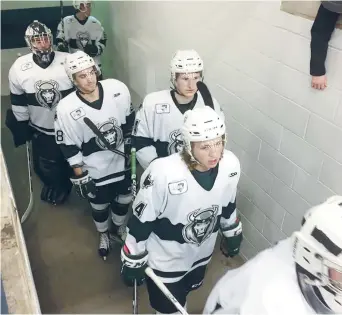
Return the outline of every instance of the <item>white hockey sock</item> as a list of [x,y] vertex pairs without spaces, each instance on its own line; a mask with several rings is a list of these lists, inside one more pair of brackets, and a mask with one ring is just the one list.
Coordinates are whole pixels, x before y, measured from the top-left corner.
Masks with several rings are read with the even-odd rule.
[[126,218],[126,215],[121,216],[116,214],[112,212],[111,215],[112,213],[111,218],[112,216],[112,221],[116,226],[120,226],[123,225],[124,222]]

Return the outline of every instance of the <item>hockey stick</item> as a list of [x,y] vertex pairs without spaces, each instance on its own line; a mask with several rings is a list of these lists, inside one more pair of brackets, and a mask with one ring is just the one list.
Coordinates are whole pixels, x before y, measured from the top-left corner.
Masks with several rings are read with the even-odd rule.
[[65,36],[64,29],[64,23],[63,10],[64,4],[63,6],[63,1],[61,0],[60,3],[61,14],[61,18],[62,28],[64,36]]
[[203,81],[198,81],[197,84],[198,91],[201,93],[203,100],[205,104],[215,110],[213,100],[210,92],[208,88],[205,83],[201,82]]
[[30,144],[27,140],[26,145],[27,158],[28,166],[28,171],[29,185],[30,195],[29,204],[23,215],[21,219],[21,223],[23,224],[25,222],[32,211],[33,207],[33,193],[32,182],[31,163]]
[[129,158],[126,154],[112,147],[110,143],[107,141],[103,135],[91,120],[87,117],[86,117],[83,119],[85,123],[94,133],[103,143],[106,147],[109,150],[124,157],[125,158]]
[[[133,202],[136,197],[136,148],[132,147],[131,150],[131,174],[132,186],[131,184],[132,196],[133,196],[132,200]],[[133,314],[138,314],[138,297],[137,282],[135,278],[134,282],[133,293]]]
[[164,294],[172,303],[177,309],[180,313],[184,315],[188,315],[187,311],[184,308],[173,295],[159,278],[150,267],[145,268],[145,272],[154,282],[158,287]]

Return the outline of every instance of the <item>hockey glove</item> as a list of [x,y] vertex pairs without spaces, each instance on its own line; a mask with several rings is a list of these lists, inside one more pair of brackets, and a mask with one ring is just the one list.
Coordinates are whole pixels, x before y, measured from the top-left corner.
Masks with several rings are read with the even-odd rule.
[[69,49],[67,43],[63,42],[61,42],[57,44],[57,50],[61,52],[69,52]]
[[77,194],[81,197],[86,199],[89,198],[94,198],[94,197],[96,193],[96,187],[94,182],[91,178],[88,173],[88,171],[85,171],[82,175],[76,176],[74,176],[70,179],[76,190]]
[[99,50],[97,46],[92,44],[87,44],[84,48],[84,52],[88,54],[89,56],[94,57],[98,55],[99,54]]
[[123,281],[126,285],[130,287],[134,285],[134,280],[136,280],[138,286],[144,283],[145,277],[145,269],[147,268],[148,256],[147,251],[139,255],[133,255],[129,254],[126,245],[124,245],[121,250],[121,259],[122,263],[121,272],[121,277]]
[[24,144],[32,139],[33,132],[33,128],[29,126],[29,122],[28,120],[24,121],[17,121],[16,117],[11,109],[8,109],[6,115],[5,125],[9,128],[12,134],[15,146],[15,147],[19,147],[19,146]]
[[56,205],[63,204],[66,200],[71,191],[71,184],[68,185],[68,184],[63,187],[56,187],[45,185],[43,187],[41,193],[41,200],[49,203],[53,205]]
[[242,241],[242,225],[239,219],[237,222],[227,227],[228,228],[221,229],[223,236],[221,241],[220,248],[224,256],[229,257],[233,257],[239,254],[240,246],[240,245]]

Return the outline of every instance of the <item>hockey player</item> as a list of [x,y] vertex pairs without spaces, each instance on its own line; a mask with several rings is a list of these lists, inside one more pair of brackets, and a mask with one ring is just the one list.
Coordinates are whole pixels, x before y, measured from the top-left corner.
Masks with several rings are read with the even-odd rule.
[[[72,53],[78,50],[83,51],[95,59],[95,61],[100,71],[101,67],[101,62],[100,57],[104,50],[106,45],[107,37],[101,24],[95,17],[91,16],[91,1],[89,0],[81,1],[83,0],[73,0],[73,7],[77,10],[76,14],[70,16],[64,17],[58,26],[56,40],[57,46],[57,50]],[[102,77],[102,73],[99,78],[101,81]]]
[[[242,236],[242,226],[237,216],[235,197],[240,174],[240,162],[233,153],[224,149],[225,138],[225,121],[210,107],[206,106],[190,110],[185,113],[182,135],[184,140],[184,146],[181,152],[153,161],[143,173],[139,191],[133,205],[133,215],[128,222],[127,237],[121,252],[122,264],[121,274],[124,281],[129,287],[136,279],[139,286],[144,279],[144,271],[148,264],[165,284],[181,305],[185,306],[188,293],[201,286],[207,266],[211,259],[219,229],[222,233],[221,251],[227,256],[233,257],[238,254]],[[159,313],[173,313],[177,311],[173,304],[165,297],[151,279],[146,279],[151,306]]]
[[[77,90],[64,99],[59,103],[55,123],[56,141],[59,145],[65,157],[75,173],[71,180],[78,194],[88,199],[92,208],[92,214],[95,225],[100,235],[99,254],[105,259],[109,253],[111,236],[122,236],[120,228],[125,219],[131,199],[129,170],[125,169],[126,162],[124,155],[129,152],[128,144],[135,115],[131,102],[130,94],[125,84],[115,79],[109,79],[98,82],[96,65],[93,59],[81,50],[68,56],[65,62],[66,71],[70,79],[75,85]],[[86,119],[92,121],[96,130],[97,134],[86,124]],[[113,223],[111,235],[109,231],[109,214],[110,210]]]
[[[155,92],[146,96],[136,115],[136,119],[134,124],[132,140],[137,151],[137,159],[141,166],[146,169],[150,162],[159,157],[164,157],[177,152],[180,152],[183,145],[180,131],[183,121],[183,115],[187,110],[205,106],[202,95],[197,90],[197,82],[202,80],[204,67],[202,60],[196,51],[192,50],[182,50],[176,52],[173,57],[170,64],[172,89]],[[213,101],[215,110],[223,116],[218,102],[214,99]]]
[[325,202],[309,210],[304,217],[300,231],[294,232],[292,237],[281,241],[272,248],[265,250],[239,268],[229,271],[221,278],[212,291],[205,305],[204,314],[269,314],[334,314],[342,314],[342,196],[335,196],[330,198]]
[[42,200],[55,205],[63,203],[69,194],[72,186],[69,180],[71,171],[54,139],[54,119],[56,107],[61,99],[73,91],[73,86],[65,72],[63,64],[67,53],[53,51],[53,37],[50,29],[38,21],[34,21],[27,28],[25,35],[25,41],[32,52],[18,58],[10,68],[9,75],[10,96],[12,105],[7,114],[6,123],[13,135],[16,148],[17,147],[32,139],[33,162],[35,171],[44,184],[41,194]]

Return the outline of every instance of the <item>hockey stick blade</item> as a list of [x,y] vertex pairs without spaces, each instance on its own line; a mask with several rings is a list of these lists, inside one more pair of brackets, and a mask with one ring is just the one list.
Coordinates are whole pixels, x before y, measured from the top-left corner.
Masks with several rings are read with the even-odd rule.
[[165,285],[154,272],[150,267],[145,268],[145,272],[158,287],[170,301],[178,310],[181,314],[185,315],[189,315],[182,305],[181,305],[171,292],[168,289]]
[[213,100],[210,92],[206,84],[201,81],[198,81],[197,84],[198,91],[200,92],[203,98],[203,100],[205,104],[215,110]]
[[109,150],[124,157],[125,158],[129,158],[124,153],[112,147],[108,141],[107,141],[103,135],[92,121],[87,117],[86,117],[83,119],[85,123],[94,133],[102,142],[108,150]]

